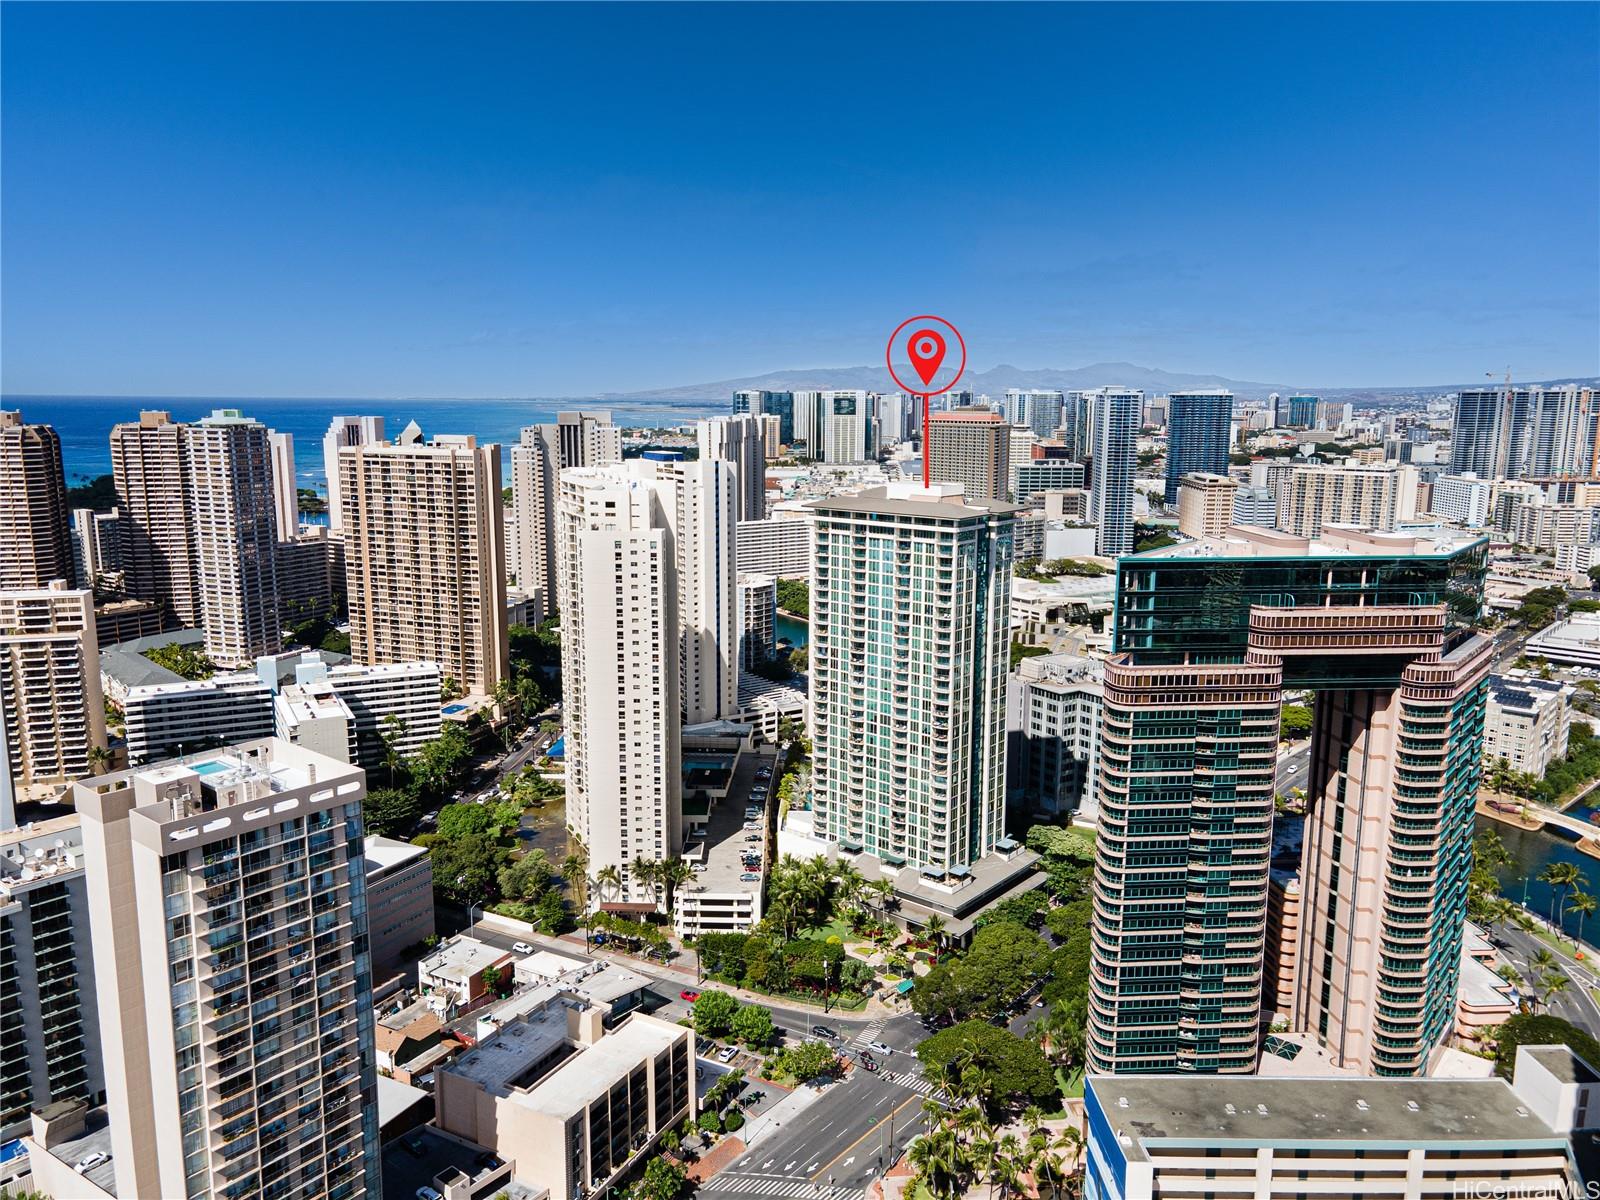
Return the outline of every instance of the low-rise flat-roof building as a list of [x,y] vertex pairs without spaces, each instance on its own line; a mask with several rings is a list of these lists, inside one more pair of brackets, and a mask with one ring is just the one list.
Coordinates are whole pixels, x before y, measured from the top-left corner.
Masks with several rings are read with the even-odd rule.
[[675,1124],[694,1115],[694,1034],[686,1028],[636,1012],[610,1032],[604,1028],[601,1010],[574,994],[552,990],[542,1007],[503,1027],[436,1072],[437,1125],[445,1132],[486,1147],[511,1165],[513,1179],[525,1186],[548,1189],[549,1200],[577,1200],[585,1196],[600,1196]]
[[1084,1092],[1088,1131],[1085,1196],[1090,1200],[1142,1200],[1220,1195],[1275,1200],[1307,1196],[1382,1195],[1413,1200],[1443,1196],[1569,1195],[1569,1132],[1584,1120],[1596,1076],[1564,1047],[1521,1047],[1513,1084],[1497,1078],[1464,1080],[1339,1077],[1196,1077],[1192,1075],[1091,1076]]
[[1578,613],[1559,623],[1550,626],[1538,632],[1525,644],[1525,653],[1530,657],[1543,657],[1553,663],[1594,668],[1600,668],[1600,613]]
[[441,944],[418,962],[418,981],[420,987],[447,1000],[454,1006],[466,1006],[485,995],[488,990],[483,977],[485,970],[506,971],[514,966],[516,956],[512,953],[465,935],[460,935]]

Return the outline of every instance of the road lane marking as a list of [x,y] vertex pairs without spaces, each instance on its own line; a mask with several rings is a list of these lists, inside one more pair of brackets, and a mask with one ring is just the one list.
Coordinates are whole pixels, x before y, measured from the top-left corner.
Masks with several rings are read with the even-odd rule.
[[813,1181],[825,1171],[832,1168],[844,1155],[855,1149],[863,1142],[873,1135],[888,1120],[892,1120],[900,1111],[918,1102],[918,1098],[914,1096],[907,1099],[884,1119],[877,1122],[858,1138],[844,1149],[820,1171],[812,1176]]

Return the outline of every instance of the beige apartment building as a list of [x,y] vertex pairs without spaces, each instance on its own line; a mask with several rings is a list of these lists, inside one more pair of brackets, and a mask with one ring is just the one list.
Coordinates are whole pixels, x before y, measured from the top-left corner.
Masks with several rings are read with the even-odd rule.
[[618,1178],[654,1147],[665,1131],[694,1113],[695,1037],[688,1028],[635,1012],[608,1033],[603,1024],[605,1009],[576,993],[547,985],[541,1003],[522,1017],[502,1026],[436,1072],[436,1122],[443,1131],[485,1147],[511,1164],[513,1180],[536,1190],[548,1189],[548,1200],[579,1200],[604,1197]]
[[531,622],[543,621],[553,610],[557,581],[555,514],[559,475],[562,470],[622,461],[620,432],[607,412],[559,412],[556,423],[522,428],[518,445],[511,450],[514,544],[508,546],[508,556],[518,587],[529,598]]
[[1418,510],[1418,472],[1414,466],[1397,464],[1352,466],[1298,466],[1281,473],[1274,488],[1277,494],[1277,529],[1297,537],[1312,538],[1320,536],[1324,525],[1349,525],[1381,531],[1392,531],[1398,522],[1415,518]]
[[140,411],[137,421],[114,425],[110,437],[113,473],[121,518],[122,566],[127,596],[159,603],[171,620],[191,629],[200,625],[200,607],[195,585],[188,505],[190,491],[184,486],[183,427],[163,410]]
[[1010,427],[999,414],[983,410],[961,410],[933,414],[928,421],[926,454],[930,481],[934,483],[961,483],[967,498],[972,501],[1007,501],[1010,497]]
[[1191,538],[1219,537],[1233,524],[1234,499],[1239,486],[1238,482],[1226,476],[1202,472],[1183,474],[1179,482],[1179,532]]
[[742,415],[709,418],[695,423],[699,461],[722,461],[732,465],[736,502],[735,520],[760,520],[766,518],[765,479],[765,439],[760,416]]
[[0,411],[0,589],[45,587],[57,578],[73,584],[75,575],[59,435],[50,425],[24,423],[20,411]]
[[245,667],[262,655],[276,654],[281,648],[276,567],[278,534],[270,430],[236,410],[219,410],[184,429],[184,471],[193,549],[194,582],[208,658],[221,667]]
[[509,679],[505,555],[499,446],[480,446],[472,435],[437,435],[427,442],[413,421],[395,441],[339,449],[352,659],[366,665],[422,661],[435,663],[469,695],[490,695],[498,682]]
[[78,784],[74,795],[82,826],[113,1161],[118,1195],[205,1198],[270,1194],[291,1200],[319,1197],[379,1197],[376,1089],[361,812],[366,780],[360,769],[271,738]]
[[599,905],[657,905],[655,889],[635,881],[630,868],[638,859],[661,860],[677,853],[682,837],[679,585],[669,496],[656,486],[651,463],[634,462],[563,471],[557,510],[566,757],[567,822],[587,853],[590,878],[611,867],[621,876],[621,887],[590,887]]
[[1522,671],[1490,676],[1484,730],[1484,761],[1491,764],[1504,759],[1512,770],[1542,778],[1550,764],[1567,754],[1573,686],[1558,680],[1544,680]]
[[56,794],[69,782],[91,773],[106,748],[105,717],[99,670],[98,645],[92,592],[69,588],[59,579],[49,587],[0,591],[0,706],[4,719],[0,734],[5,754],[5,777],[0,779],[0,828],[8,828],[13,799]]
[[233,409],[220,409],[195,424],[180,424],[165,411],[141,411],[138,422],[115,425],[111,435],[113,473],[118,494],[125,587],[129,596],[159,603],[176,623],[205,631],[205,654],[221,667],[241,667],[280,649],[276,548],[278,539],[270,431]]

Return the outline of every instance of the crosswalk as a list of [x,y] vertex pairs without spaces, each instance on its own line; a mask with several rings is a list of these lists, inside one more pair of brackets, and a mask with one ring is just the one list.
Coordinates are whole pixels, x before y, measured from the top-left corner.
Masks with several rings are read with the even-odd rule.
[[888,1021],[888,1017],[878,1017],[873,1020],[860,1031],[851,1043],[852,1047],[863,1047],[879,1039],[882,1031]]
[[924,1097],[932,1095],[936,1089],[934,1085],[919,1073],[913,1072],[898,1072],[890,1071],[880,1073],[880,1077],[889,1082],[908,1089]]
[[802,1178],[759,1174],[739,1175],[724,1173],[716,1176],[701,1187],[701,1193],[726,1193],[786,1200],[861,1200],[864,1193],[859,1189],[832,1186]]

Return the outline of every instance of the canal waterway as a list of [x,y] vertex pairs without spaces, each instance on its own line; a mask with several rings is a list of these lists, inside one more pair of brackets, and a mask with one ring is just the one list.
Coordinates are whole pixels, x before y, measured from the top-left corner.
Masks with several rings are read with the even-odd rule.
[[[1518,903],[1526,902],[1530,910],[1549,920],[1554,891],[1537,878],[1553,862],[1575,863],[1584,877],[1580,887],[1587,894],[1600,896],[1600,861],[1578,851],[1574,842],[1552,832],[1523,830],[1479,815],[1476,819],[1478,830],[1493,829],[1500,837],[1513,861],[1499,874],[1501,894]],[[1600,950],[1600,914],[1585,918],[1582,941]],[[1577,914],[1564,915],[1564,929],[1571,934],[1577,933]]]

